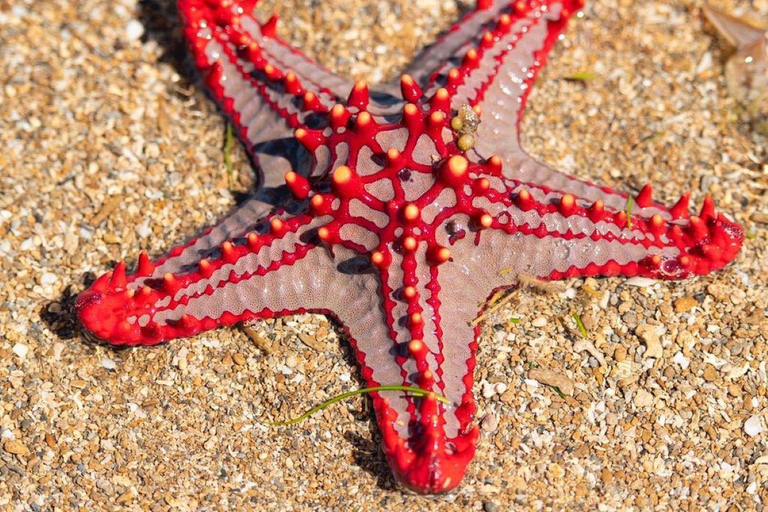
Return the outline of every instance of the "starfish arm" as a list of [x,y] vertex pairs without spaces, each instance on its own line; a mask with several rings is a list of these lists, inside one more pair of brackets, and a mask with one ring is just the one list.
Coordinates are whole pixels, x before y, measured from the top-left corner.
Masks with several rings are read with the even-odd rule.
[[582,6],[579,0],[567,1],[555,0],[543,2],[530,1],[510,3],[503,11],[489,10],[496,14],[491,27],[479,40],[478,44],[466,43],[436,78],[436,85],[446,87],[451,95],[451,106],[455,111],[463,104],[479,107],[482,113],[481,120],[474,138],[474,149],[481,157],[488,158],[495,154],[504,160],[504,172],[509,176],[524,182],[545,183],[549,186],[593,201],[601,198],[608,209],[622,209],[628,196],[566,174],[531,159],[519,145],[519,128],[526,101],[539,72],[543,68],[548,54],[566,26],[568,18]]
[[201,258],[215,251],[224,241],[245,237],[254,227],[254,221],[263,218],[275,210],[274,206],[252,196],[242,203],[227,216],[215,225],[204,230],[195,236],[169,250],[166,254],[152,262],[152,272],[145,277],[152,279],[161,279],[166,273],[179,274],[197,267]]
[[741,228],[716,211],[712,199],[706,198],[699,215],[689,215],[687,194],[672,208],[629,208],[615,212],[605,209],[603,200],[592,201],[551,189],[533,189],[512,180],[507,180],[503,187],[491,191],[484,197],[473,199],[473,205],[491,215],[490,230],[481,234],[494,247],[492,251],[507,264],[512,276],[521,272],[548,279],[598,275],[644,276],[662,279],[675,279],[705,274],[724,267],[737,255],[744,237]]
[[495,136],[487,140],[490,147],[500,147],[494,144],[503,133],[505,147],[511,142],[517,143],[517,128],[529,93],[538,73],[543,67],[549,52],[566,26],[570,16],[580,9],[583,4],[580,0],[525,0],[507,4],[503,9],[495,8],[491,11],[494,15],[479,38],[459,47],[457,51],[434,76],[436,86],[445,87],[452,96],[451,105],[454,110],[464,104],[482,107],[482,131],[478,131],[478,140],[486,138],[486,134]]
[[248,320],[311,310],[326,310],[325,302],[343,282],[326,250],[314,243],[317,227],[328,219],[303,215],[274,214],[261,219],[255,219],[247,235],[239,235],[214,245],[226,231],[216,228],[199,239],[197,243],[169,251],[171,256],[153,263],[143,253],[139,258],[135,273],[126,274],[124,262],[120,262],[114,270],[102,276],[77,298],[76,309],[82,324],[91,334],[114,345],[151,345],[179,337],[186,337],[223,325],[229,325]]
[[[405,486],[422,493],[437,493],[449,490],[460,482],[473,455],[478,437],[477,427],[473,424],[475,405],[472,389],[477,330],[471,324],[483,299],[472,286],[462,286],[463,277],[448,273],[445,279],[428,261],[426,244],[411,254],[392,253],[387,268],[378,275],[373,273],[354,296],[358,298],[348,306],[340,306],[338,315],[351,339],[367,386],[401,384],[431,390],[448,398],[450,405],[437,402],[433,396],[418,400],[393,391],[373,395],[378,424],[383,436],[383,447],[396,478]],[[450,294],[450,300],[442,302],[442,293]],[[444,292],[440,283],[447,283],[449,289]]]
[[[184,31],[194,62],[212,97],[236,127],[236,132],[257,165],[280,179],[283,173],[300,163],[308,167],[308,160],[297,163],[295,153],[299,147],[293,139],[294,130],[312,123],[318,116],[322,118],[339,99],[339,94],[349,90],[349,83],[306,58],[299,50],[291,47],[277,37],[275,29],[276,17],[265,23],[260,23],[253,14],[254,1],[238,0],[181,0],[178,5],[184,24]],[[274,163],[276,158],[282,160],[282,166]]]
[[420,52],[406,69],[404,73],[413,77],[415,81],[431,93],[444,82],[448,72],[452,67],[460,65],[461,58],[469,48],[476,47],[480,42],[484,29],[490,28],[489,24],[493,23],[503,9],[508,6],[508,2],[481,1],[477,1],[476,8],[468,13],[459,21],[452,26],[433,43]]

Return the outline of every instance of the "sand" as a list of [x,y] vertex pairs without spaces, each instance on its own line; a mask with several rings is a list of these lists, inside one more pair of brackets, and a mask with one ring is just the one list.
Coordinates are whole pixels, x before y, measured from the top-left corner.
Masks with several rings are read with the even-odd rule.
[[[483,438],[463,485],[447,496],[424,498],[400,490],[389,473],[367,398],[351,399],[293,428],[268,427],[263,422],[295,416],[311,404],[362,385],[347,342],[323,316],[305,315],[259,323],[249,337],[240,329],[223,329],[161,347],[120,351],[86,342],[72,316],[73,296],[122,257],[134,262],[140,248],[156,255],[224,215],[253,180],[242,149],[233,152],[235,179],[231,181],[224,163],[225,124],[187,70],[171,1],[0,1],[0,331],[0,510],[450,510],[702,510],[759,510],[768,500],[767,306],[768,192],[767,142],[739,123],[722,75],[723,48],[701,24],[700,1],[648,2],[591,2],[557,46],[530,99],[522,136],[529,152],[571,172],[629,190],[654,182],[657,197],[670,202],[689,189],[697,206],[707,193],[751,235],[736,261],[718,274],[682,282],[640,282],[617,278],[563,281],[564,294],[524,288],[484,321],[475,381]],[[396,76],[412,55],[469,6],[451,1],[295,0],[279,3],[280,33],[334,70],[374,80]],[[767,0],[716,3],[736,14],[768,17]],[[590,340],[581,339],[571,316],[575,311],[584,322]],[[585,71],[595,75],[585,82],[565,79]],[[272,0],[258,7],[263,15],[276,8]]]

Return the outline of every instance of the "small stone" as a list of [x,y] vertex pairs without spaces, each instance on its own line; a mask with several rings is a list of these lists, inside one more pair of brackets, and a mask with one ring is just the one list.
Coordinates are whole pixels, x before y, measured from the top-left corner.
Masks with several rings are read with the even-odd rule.
[[63,352],[65,348],[66,348],[64,344],[60,342],[56,342],[53,347],[53,355],[56,360],[60,359]]
[[736,398],[741,397],[742,393],[742,391],[741,387],[735,384],[730,384],[728,387],[728,391],[731,396],[736,397]]
[[55,274],[48,272],[44,273],[40,276],[40,284],[43,286],[51,286],[57,282],[58,278]]
[[500,398],[501,401],[506,404],[513,403],[515,399],[516,395],[516,393],[512,390],[508,390],[508,391],[502,394]]
[[551,463],[548,468],[548,477],[550,481],[558,481],[562,479],[565,475],[565,470],[559,464],[555,463]]
[[661,338],[666,332],[666,328],[657,325],[641,324],[635,330],[636,335],[642,339],[646,346],[645,357],[652,358],[660,358],[663,354],[663,350],[661,342]]
[[754,437],[760,434],[763,430],[761,423],[760,417],[756,415],[746,420],[744,424],[744,429],[745,433],[751,437]]
[[25,359],[25,358],[29,351],[29,347],[27,345],[20,343],[16,343],[12,349],[15,354],[21,359]]
[[618,362],[622,362],[626,360],[627,354],[627,349],[623,346],[618,346],[615,350],[613,355],[614,359]]
[[131,489],[128,489],[117,498],[117,502],[121,504],[125,504],[129,503],[134,500],[134,495]]
[[538,328],[543,327],[547,324],[547,320],[545,317],[541,316],[536,318],[531,322],[532,327],[533,326]]
[[317,337],[304,333],[300,333],[299,336],[300,341],[310,348],[318,352],[323,352],[325,348],[324,344],[318,341]]
[[484,501],[482,504],[484,512],[497,512],[498,510],[498,506],[495,502],[491,501]]
[[130,41],[134,41],[139,40],[143,36],[144,32],[144,28],[142,24],[137,20],[130,20],[127,24],[125,30],[126,39]]
[[611,484],[613,480],[613,475],[609,468],[603,468],[601,472],[601,479],[602,481],[604,486],[607,486]]
[[485,399],[490,398],[496,394],[495,386],[492,384],[488,382],[483,382],[482,387],[482,394]]
[[653,395],[647,391],[643,389],[639,389],[636,393],[633,402],[637,407],[642,408],[650,407],[653,403]]
[[704,370],[703,375],[704,379],[709,382],[712,382],[716,380],[718,376],[718,373],[714,366],[710,365],[707,365]]
[[762,224],[768,224],[768,212],[755,212],[750,216],[750,220],[757,223]]
[[497,415],[493,414],[494,413],[489,413],[484,416],[481,422],[481,427],[483,431],[491,433],[497,430],[500,421]]
[[242,330],[248,337],[261,351],[267,354],[271,354],[274,353],[274,348],[271,342],[267,339],[260,335],[254,328],[247,324],[242,324],[241,327]]
[[529,372],[529,378],[537,381],[543,384],[558,388],[562,393],[569,396],[573,396],[574,390],[574,385],[571,379],[564,375],[545,368],[532,368]]
[[685,370],[689,367],[691,360],[685,356],[682,352],[678,352],[673,358],[673,362],[674,362],[680,366],[683,370]]
[[656,280],[644,277],[637,276],[627,279],[624,284],[643,288],[648,287],[658,282]]
[[235,353],[233,357],[234,362],[239,366],[245,366],[246,364],[246,359],[242,353]]
[[19,441],[15,440],[7,440],[4,445],[4,448],[6,452],[16,455],[22,455],[28,453],[28,449],[24,444]]
[[104,356],[101,360],[101,365],[104,369],[111,370],[115,370],[117,365],[116,366],[116,362],[112,359],[106,356]]
[[675,301],[675,313],[682,313],[691,311],[693,308],[699,305],[699,302],[695,298],[686,296],[680,298]]

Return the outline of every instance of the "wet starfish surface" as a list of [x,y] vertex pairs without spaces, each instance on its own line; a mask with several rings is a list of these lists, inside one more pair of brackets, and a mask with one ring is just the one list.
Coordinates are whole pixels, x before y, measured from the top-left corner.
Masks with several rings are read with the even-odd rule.
[[252,15],[255,1],[181,0],[179,6],[193,59],[213,98],[235,126],[262,178],[257,194],[219,224],[153,262],[142,252],[132,275],[122,261],[77,298],[78,317],[90,333],[115,345],[151,345],[239,322],[309,311],[334,315],[346,329],[367,386],[406,384],[447,396],[448,407],[432,397],[416,398],[385,391],[372,396],[385,454],[398,481],[420,493],[444,492],[458,486],[474,453],[478,437],[472,388],[478,330],[472,323],[493,291],[517,285],[521,273],[545,279],[600,275],[639,275],[665,279],[686,278],[722,268],[738,254],[744,234],[706,199],[698,215],[689,214],[687,193],[671,208],[654,202],[650,185],[631,196],[563,174],[529,157],[519,145],[518,127],[530,88],[569,18],[582,7],[580,1],[493,2],[485,0],[416,58],[399,82],[370,89],[364,81],[353,84],[314,63],[276,37],[276,18],[261,22]]

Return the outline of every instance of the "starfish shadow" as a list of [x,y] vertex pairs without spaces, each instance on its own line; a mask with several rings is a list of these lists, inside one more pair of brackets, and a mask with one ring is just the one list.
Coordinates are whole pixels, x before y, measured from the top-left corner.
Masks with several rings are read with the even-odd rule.
[[394,480],[387,461],[380,447],[381,443],[380,435],[378,431],[372,411],[369,416],[370,428],[371,432],[377,432],[373,438],[368,438],[355,433],[349,432],[344,434],[345,439],[352,445],[353,449],[352,454],[356,465],[376,479],[376,486],[383,490],[390,490],[398,486]]
[[137,16],[139,20],[144,27],[145,31],[141,42],[154,41],[164,50],[160,58],[160,62],[171,64],[181,77],[184,85],[190,86],[197,84],[197,75],[186,51],[186,45],[182,32],[176,0],[139,0]]
[[73,284],[68,285],[61,295],[54,300],[45,303],[40,313],[40,317],[42,321],[47,327],[51,331],[61,340],[71,340],[78,337],[88,342],[88,337],[81,335],[85,332],[79,325],[74,309],[74,305],[78,294],[81,289],[87,289],[96,278],[93,273],[87,272],[82,280],[83,287],[78,286],[77,291],[73,291]]

